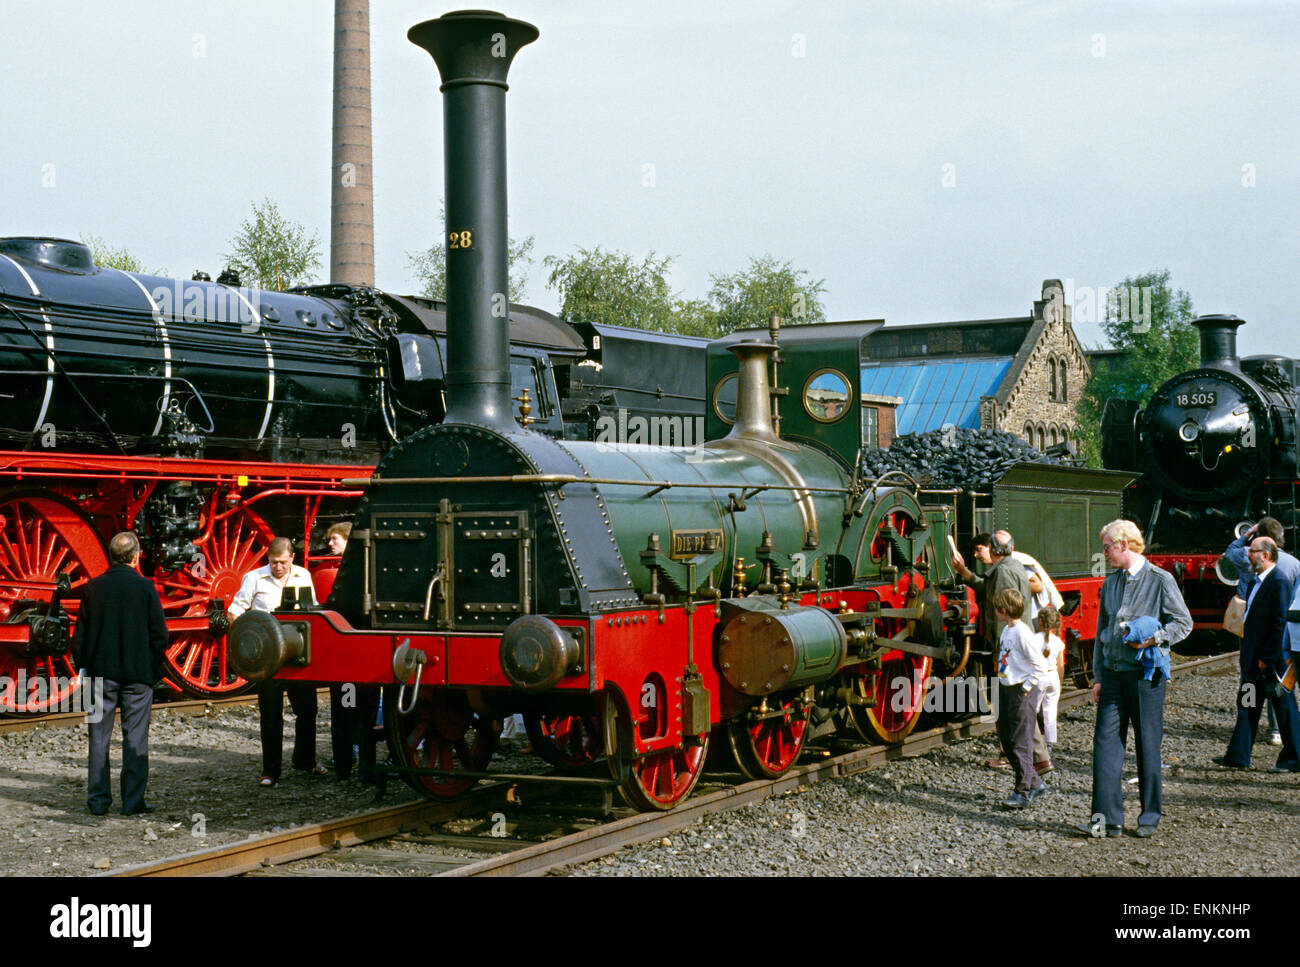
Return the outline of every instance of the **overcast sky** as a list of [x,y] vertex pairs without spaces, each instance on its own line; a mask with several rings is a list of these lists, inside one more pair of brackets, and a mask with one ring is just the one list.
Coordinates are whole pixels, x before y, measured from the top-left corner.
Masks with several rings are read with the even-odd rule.
[[[1300,356],[1294,292],[1300,240],[1300,7],[1293,3],[1106,3],[618,2],[516,0],[501,11],[538,25],[542,37],[516,57],[508,100],[511,234],[537,239],[527,302],[556,309],[540,258],[592,246],[674,255],[673,285],[686,297],[705,297],[711,273],[735,271],[765,252],[824,278],[831,319],[883,318],[894,324],[1027,314],[1044,278],[1072,279],[1077,292],[1164,267],[1201,312],[1233,312],[1246,319],[1240,350]],[[170,274],[215,273],[251,202],[267,196],[320,235],[328,266],[333,4],[327,0],[73,2],[0,0],[5,55],[0,66],[0,235],[100,236]],[[455,8],[419,0],[381,0],[371,13],[377,284],[400,293],[417,289],[406,256],[440,236],[441,117],[436,66],[404,37],[409,26]],[[1097,325],[1075,320],[1085,345],[1100,344]]]

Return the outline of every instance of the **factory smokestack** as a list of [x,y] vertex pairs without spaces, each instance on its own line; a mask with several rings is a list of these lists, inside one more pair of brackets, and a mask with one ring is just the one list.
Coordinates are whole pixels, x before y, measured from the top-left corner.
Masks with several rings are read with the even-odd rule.
[[335,0],[335,24],[330,267],[330,283],[374,286],[374,250],[370,75],[369,0]]

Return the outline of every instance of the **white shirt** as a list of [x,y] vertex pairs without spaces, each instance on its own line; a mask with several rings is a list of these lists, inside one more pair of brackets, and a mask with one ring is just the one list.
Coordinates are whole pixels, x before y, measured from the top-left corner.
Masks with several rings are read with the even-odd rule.
[[1047,682],[1047,676],[1054,672],[1055,667],[1043,653],[1043,646],[1036,640],[1036,636],[1021,619],[1006,624],[1001,635],[998,663],[999,680],[1007,686],[1022,685],[1026,690]]
[[1046,659],[1054,671],[1057,668],[1060,654],[1065,648],[1063,640],[1055,634],[1046,634],[1040,632],[1035,634],[1035,644],[1041,653],[1044,649],[1048,652]]
[[298,565],[292,565],[284,583],[278,582],[271,574],[269,564],[244,575],[240,588],[227,609],[232,619],[251,609],[272,612],[281,605],[284,587],[307,588],[306,594],[299,590],[299,602],[305,605],[315,605],[314,588],[310,572]]
[[1020,551],[1013,551],[1011,557],[1024,566],[1027,571],[1033,570],[1039,577],[1043,585],[1043,590],[1033,595],[1037,605],[1035,612],[1043,607],[1050,605],[1058,609],[1062,608],[1064,604],[1063,598],[1056,586],[1041,564],[1032,556]]

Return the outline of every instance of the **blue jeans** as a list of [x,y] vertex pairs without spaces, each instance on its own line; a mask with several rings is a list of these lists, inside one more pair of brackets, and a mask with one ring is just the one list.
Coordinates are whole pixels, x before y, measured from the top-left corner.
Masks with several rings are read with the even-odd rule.
[[1158,683],[1144,680],[1140,670],[1118,672],[1106,670],[1103,674],[1099,699],[1097,704],[1093,751],[1093,778],[1092,809],[1094,816],[1104,815],[1107,826],[1124,826],[1122,795],[1122,768],[1129,724],[1133,724],[1139,779],[1139,793],[1142,810],[1138,820],[1139,826],[1157,826],[1161,815],[1161,746],[1163,731],[1163,711],[1167,682],[1162,674]]

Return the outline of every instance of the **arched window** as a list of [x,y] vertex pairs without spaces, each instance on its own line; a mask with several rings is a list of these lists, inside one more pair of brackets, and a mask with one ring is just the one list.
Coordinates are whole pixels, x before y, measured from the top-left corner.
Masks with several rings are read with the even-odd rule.
[[1049,399],[1055,401],[1058,397],[1058,387],[1057,364],[1054,357],[1049,357],[1048,363],[1049,365]]
[[1024,438],[1026,442],[1032,446],[1034,441],[1034,428],[1032,423],[1026,423],[1024,433]]
[[1066,359],[1063,358],[1059,360],[1060,373],[1057,381],[1059,389],[1059,398],[1061,402],[1068,402],[1068,382],[1067,378],[1068,374],[1068,365]]
[[1070,430],[1068,426],[1064,426],[1066,427],[1062,427],[1061,434],[1061,442],[1064,444],[1069,442],[1070,438]]
[[1055,446],[1058,442],[1056,426],[1054,424],[1049,426],[1048,431],[1048,436],[1047,441],[1049,446]]
[[1041,423],[1036,427],[1037,447],[1040,451],[1045,450],[1046,442],[1045,426]]

